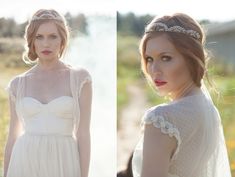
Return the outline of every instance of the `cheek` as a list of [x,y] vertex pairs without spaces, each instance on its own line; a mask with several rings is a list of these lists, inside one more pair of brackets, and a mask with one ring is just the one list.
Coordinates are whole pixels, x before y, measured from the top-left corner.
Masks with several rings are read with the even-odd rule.
[[58,46],[61,45],[62,41],[62,40],[59,39],[55,41]]
[[149,75],[150,73],[150,64],[146,64],[146,71]]
[[54,43],[55,48],[57,48],[59,50],[61,48],[62,42],[61,40],[59,40],[55,41],[55,45]]
[[33,49],[37,54],[41,49],[40,50],[41,46],[40,48],[40,43],[38,42],[34,42]]
[[147,77],[152,80],[154,76],[154,74],[152,70],[152,65],[151,64],[147,64],[146,67],[146,69]]
[[175,63],[170,67],[169,68],[168,73],[166,73],[168,77],[168,78],[172,83],[173,84],[182,84],[190,79],[190,75],[187,67],[185,63]]
[[39,42],[35,41],[34,43],[34,47],[35,49],[39,48],[40,45]]

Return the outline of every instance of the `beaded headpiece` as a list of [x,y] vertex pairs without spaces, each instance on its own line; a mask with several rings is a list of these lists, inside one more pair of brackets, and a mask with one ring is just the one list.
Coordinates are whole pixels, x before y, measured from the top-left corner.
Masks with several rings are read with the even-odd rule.
[[148,25],[145,29],[145,33],[148,33],[156,31],[163,32],[172,32],[185,34],[194,38],[198,40],[202,37],[200,35],[197,31],[193,30],[187,30],[184,28],[180,26],[175,26],[169,27],[165,24],[160,22],[155,22],[157,23],[154,23],[150,25]]
[[55,13],[54,13],[51,11],[44,11],[43,14],[33,16],[31,20],[31,21],[42,20],[47,20],[47,19],[51,20],[55,20],[62,21],[63,23],[63,19]]

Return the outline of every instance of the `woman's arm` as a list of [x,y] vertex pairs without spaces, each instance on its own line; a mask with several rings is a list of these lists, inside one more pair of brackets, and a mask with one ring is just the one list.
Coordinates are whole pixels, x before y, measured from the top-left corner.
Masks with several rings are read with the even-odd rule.
[[91,84],[92,83],[89,82],[85,83],[82,89],[80,97],[80,120],[78,130],[76,136],[77,136],[79,151],[80,157],[81,177],[88,177],[89,166],[90,162],[90,119],[91,113],[92,93],[92,89]]
[[172,137],[172,138],[168,135],[162,133],[160,128],[156,128],[151,124],[149,125],[145,125],[144,139],[143,152],[143,161],[142,168],[141,177],[167,177],[171,158],[177,146],[176,138]]
[[9,164],[12,151],[12,149],[17,138],[21,133],[22,131],[22,125],[20,121],[17,116],[15,108],[15,101],[12,100],[11,95],[9,98],[10,115],[10,119],[9,132],[6,145],[5,147],[4,160],[4,175],[2,176],[6,177],[8,169],[8,166]]

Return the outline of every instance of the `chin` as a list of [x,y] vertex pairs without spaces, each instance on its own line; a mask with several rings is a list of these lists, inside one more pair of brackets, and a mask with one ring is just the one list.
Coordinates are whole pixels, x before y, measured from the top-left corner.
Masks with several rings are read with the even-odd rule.
[[163,97],[170,95],[169,94],[165,92],[163,92],[157,91],[158,96]]
[[46,61],[51,61],[56,59],[53,57],[48,57],[50,56],[46,57],[44,56],[39,59]]
[[157,93],[158,96],[163,97],[170,95],[168,94],[170,93],[166,91],[155,87],[155,89]]

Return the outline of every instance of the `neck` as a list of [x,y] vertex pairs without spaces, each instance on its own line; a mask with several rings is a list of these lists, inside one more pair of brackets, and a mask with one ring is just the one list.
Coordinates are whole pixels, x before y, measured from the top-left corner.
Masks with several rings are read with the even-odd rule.
[[45,71],[50,71],[54,70],[59,69],[62,67],[63,63],[64,62],[62,62],[58,59],[56,60],[48,61],[44,61],[38,60],[38,62],[36,66],[39,70],[43,71],[47,72]]
[[187,83],[176,92],[174,93],[170,93],[170,97],[172,100],[176,100],[189,95],[192,95],[196,89],[197,88],[195,84],[191,81],[192,82]]

